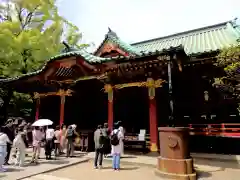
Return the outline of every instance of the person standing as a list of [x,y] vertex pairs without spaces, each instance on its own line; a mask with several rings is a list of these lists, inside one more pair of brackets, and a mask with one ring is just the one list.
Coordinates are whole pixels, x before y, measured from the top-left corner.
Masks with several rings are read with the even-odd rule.
[[7,157],[7,143],[10,144],[12,143],[8,137],[7,134],[5,134],[3,129],[5,128],[1,127],[0,130],[0,171],[4,172],[6,171],[3,167],[5,160],[6,155]]
[[51,159],[51,155],[53,148],[53,140],[54,136],[55,132],[54,134],[54,130],[51,126],[47,126],[49,127],[46,129],[46,139],[45,150],[46,160],[50,160]]
[[94,167],[95,169],[99,168],[102,168],[103,155],[104,151],[104,136],[103,132],[102,125],[98,125],[98,126],[95,132],[94,133],[95,152]]
[[[8,137],[10,141],[11,142],[12,142],[15,136],[15,131],[13,125],[14,127],[13,122],[13,120],[12,119],[8,119],[6,126],[4,127],[4,131],[5,133]],[[11,143],[8,143],[7,141],[7,154],[5,158],[5,162],[4,165],[9,165],[9,163],[8,163],[11,151]]]
[[67,143],[67,157],[73,157],[74,149],[74,136],[78,134],[76,133],[75,129],[73,129],[71,125],[67,127],[69,128],[67,129],[65,137],[66,137]]
[[60,143],[61,137],[60,126],[56,126],[54,134],[55,137],[54,140],[55,138],[54,143],[54,148],[55,158],[60,155],[61,150],[61,146]]
[[66,140],[66,136],[64,135],[66,135],[66,131],[67,131],[66,125],[62,125],[61,130],[61,143],[60,141],[61,146],[61,150],[60,154],[63,154],[65,149],[66,149],[66,144],[67,144]]
[[120,170],[120,159],[122,150],[121,147],[120,142],[123,138],[123,134],[122,133],[119,129],[118,123],[114,125],[114,129],[111,133],[111,153],[113,157],[112,162],[112,166],[114,170]]
[[121,138],[119,143],[121,148],[121,156],[125,155],[124,154],[124,133],[125,135],[124,129],[122,125],[122,122],[120,121],[118,121],[118,124],[119,130],[121,133],[123,137]]
[[23,129],[19,129],[18,132],[18,133],[13,141],[13,148],[16,148],[17,152],[16,154],[16,158],[15,165],[19,165],[20,167],[24,166],[25,156],[26,150],[26,146],[23,138],[24,138],[25,135],[23,131],[21,130]]
[[39,153],[40,155],[41,143],[43,138],[43,134],[39,129],[39,127],[35,127],[35,128],[32,133],[33,139],[33,144],[32,142],[33,148],[33,154],[32,158],[31,163],[38,163]]

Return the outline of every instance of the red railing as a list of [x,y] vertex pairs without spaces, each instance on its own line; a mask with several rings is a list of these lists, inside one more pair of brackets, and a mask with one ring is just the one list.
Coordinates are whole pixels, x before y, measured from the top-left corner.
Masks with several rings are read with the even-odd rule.
[[239,137],[240,139],[240,123],[223,123],[219,124],[189,124],[190,132],[191,135],[196,135],[213,136],[230,137]]

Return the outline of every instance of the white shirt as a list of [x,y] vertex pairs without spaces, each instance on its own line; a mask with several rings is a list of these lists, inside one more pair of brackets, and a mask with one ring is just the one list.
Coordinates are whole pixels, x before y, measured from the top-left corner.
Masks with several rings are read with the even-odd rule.
[[50,128],[51,129],[47,129],[46,132],[46,139],[51,139],[49,140],[53,139],[55,132],[54,134],[54,129]]
[[0,145],[7,145],[7,141],[9,143],[11,143],[11,142],[8,137],[5,133],[0,132]]

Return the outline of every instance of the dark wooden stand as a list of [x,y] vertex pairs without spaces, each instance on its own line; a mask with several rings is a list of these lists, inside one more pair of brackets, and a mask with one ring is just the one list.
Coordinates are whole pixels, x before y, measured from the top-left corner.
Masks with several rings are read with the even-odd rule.
[[175,127],[177,128],[165,127],[161,127],[159,128],[160,144],[160,155],[158,158],[158,163],[156,173],[158,176],[171,179],[182,180],[196,180],[196,174],[194,171],[193,164],[193,160],[190,156],[189,145],[189,129],[187,128]]

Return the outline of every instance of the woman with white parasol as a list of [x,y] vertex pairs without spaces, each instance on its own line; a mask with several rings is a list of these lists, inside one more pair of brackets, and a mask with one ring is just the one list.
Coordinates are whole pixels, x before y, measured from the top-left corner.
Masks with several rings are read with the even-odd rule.
[[34,127],[33,133],[32,131],[33,137],[33,144],[32,142],[33,148],[33,154],[32,158],[31,163],[38,163],[38,159],[40,154],[41,144],[42,141],[44,137],[43,138],[43,134],[39,129],[39,127],[48,126],[53,124],[53,122],[51,120],[47,119],[40,119],[36,121],[31,125]]

